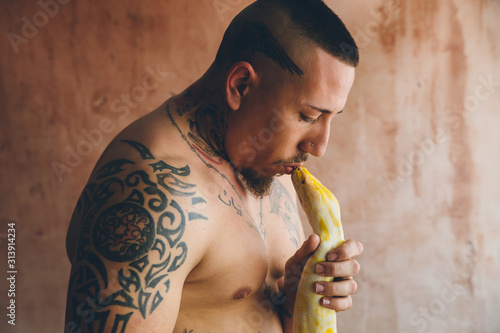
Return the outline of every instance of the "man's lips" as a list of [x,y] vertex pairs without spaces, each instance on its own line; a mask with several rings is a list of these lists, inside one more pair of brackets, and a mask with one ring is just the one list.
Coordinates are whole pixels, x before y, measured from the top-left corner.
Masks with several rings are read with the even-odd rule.
[[283,167],[285,171],[284,173],[287,174],[291,174],[294,170],[294,169],[302,166],[304,164],[302,163],[292,163],[294,164],[289,164],[283,165]]

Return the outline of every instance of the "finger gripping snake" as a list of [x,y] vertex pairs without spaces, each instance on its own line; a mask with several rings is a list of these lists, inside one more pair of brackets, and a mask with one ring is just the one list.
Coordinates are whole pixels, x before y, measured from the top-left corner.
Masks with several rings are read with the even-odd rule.
[[324,307],[320,303],[322,296],[315,293],[313,289],[314,283],[318,281],[330,281],[334,279],[320,276],[315,273],[315,267],[317,263],[326,261],[327,253],[344,242],[344,237],[341,223],[339,203],[333,194],[324,186],[308,171],[303,167],[295,169],[292,174],[292,181],[302,207],[306,214],[314,233],[320,236],[321,242],[318,248],[305,264],[299,283],[294,307],[293,328],[293,333],[337,333],[335,311]]

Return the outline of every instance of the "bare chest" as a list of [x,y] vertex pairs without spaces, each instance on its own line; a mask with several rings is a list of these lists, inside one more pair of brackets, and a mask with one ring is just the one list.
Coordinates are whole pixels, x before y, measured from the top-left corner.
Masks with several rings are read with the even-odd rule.
[[211,210],[216,212],[216,236],[200,265],[194,269],[187,279],[183,292],[183,300],[189,303],[201,294],[210,294],[209,302],[216,304],[231,304],[249,297],[256,297],[260,294],[278,289],[277,283],[284,275],[284,267],[286,262],[295,252],[303,237],[299,219],[294,201],[278,182],[273,187],[271,195],[256,201],[251,205],[245,205],[235,192],[223,190],[209,201],[213,206]]

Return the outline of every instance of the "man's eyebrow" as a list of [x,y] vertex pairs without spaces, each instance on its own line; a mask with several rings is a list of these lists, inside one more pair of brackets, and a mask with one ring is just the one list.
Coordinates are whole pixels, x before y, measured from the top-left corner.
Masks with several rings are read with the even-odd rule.
[[[332,111],[325,109],[318,108],[314,106],[308,104],[308,106],[322,113],[330,114],[334,113]],[[340,111],[336,113],[339,114],[343,112],[345,110],[343,109]]]

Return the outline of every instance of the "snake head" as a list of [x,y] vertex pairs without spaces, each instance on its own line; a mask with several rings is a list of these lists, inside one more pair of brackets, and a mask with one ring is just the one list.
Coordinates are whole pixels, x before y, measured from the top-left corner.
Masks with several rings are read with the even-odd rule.
[[[334,195],[317,179],[304,167],[298,167],[293,172],[291,176],[292,181],[302,207],[308,218],[310,223],[314,230],[320,230],[326,226],[320,225],[332,219],[340,221],[340,210],[338,202]],[[325,218],[325,216],[331,216],[331,218]]]
[[320,182],[304,167],[298,167],[292,172],[291,179],[298,196],[300,202],[306,212],[313,202],[317,202],[320,198],[320,194],[318,190],[318,184],[322,186]]
[[292,172],[291,179],[300,201],[302,205],[310,203],[315,204],[321,203],[325,204],[326,202],[333,201],[337,201],[333,194],[315,177],[304,167],[298,167]]

